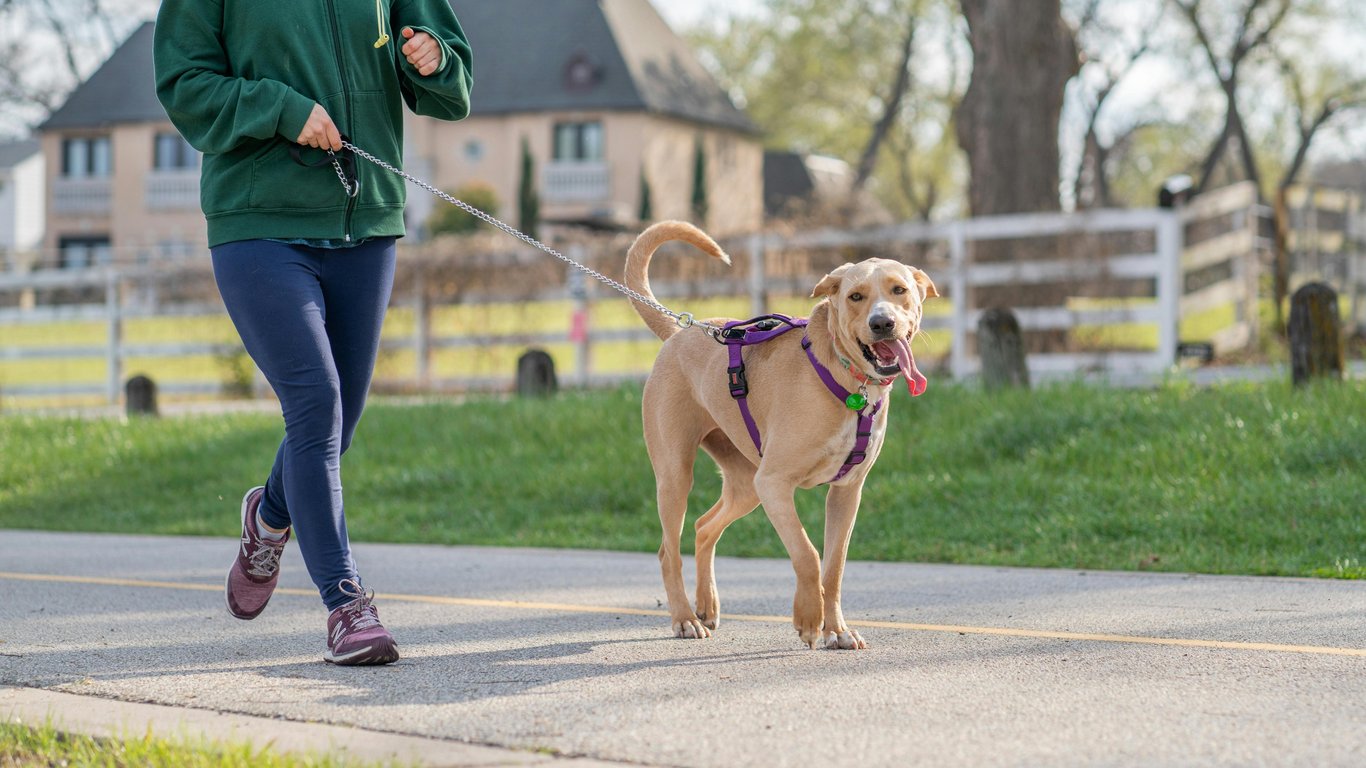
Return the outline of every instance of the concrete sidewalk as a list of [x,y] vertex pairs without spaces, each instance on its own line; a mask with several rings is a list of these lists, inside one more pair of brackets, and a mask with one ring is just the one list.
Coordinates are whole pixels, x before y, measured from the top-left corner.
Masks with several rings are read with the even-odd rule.
[[[61,694],[164,705],[192,720],[222,712],[270,719],[280,735],[313,733],[312,722],[343,727],[308,743],[359,755],[340,733],[378,744],[375,732],[416,738],[382,748],[427,764],[480,765],[552,760],[551,755],[654,765],[714,766],[858,765],[1363,765],[1366,757],[1366,583],[852,562],[846,575],[845,612],[873,647],[863,652],[809,651],[799,644],[787,620],[794,580],[784,560],[719,560],[723,626],[711,640],[683,641],[670,637],[655,556],[597,552],[357,545],[357,558],[405,657],[391,668],[343,669],[321,663],[325,614],[292,548],[285,560],[282,588],[268,610],[254,622],[233,621],[222,607],[222,575],[234,551],[232,540],[0,532],[0,685],[37,689],[0,694],[0,716],[16,700],[53,704],[58,713],[80,712]],[[236,733],[252,733],[260,724],[239,720]],[[160,720],[160,707],[130,717]]]

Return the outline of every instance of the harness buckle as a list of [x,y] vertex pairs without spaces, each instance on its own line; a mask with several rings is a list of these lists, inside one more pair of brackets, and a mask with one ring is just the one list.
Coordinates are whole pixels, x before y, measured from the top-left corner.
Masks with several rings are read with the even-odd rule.
[[848,465],[857,465],[862,463],[866,457],[865,451],[855,450],[851,451],[845,463]]
[[734,399],[741,399],[747,396],[748,392],[748,388],[747,379],[744,365],[727,368],[729,392]]

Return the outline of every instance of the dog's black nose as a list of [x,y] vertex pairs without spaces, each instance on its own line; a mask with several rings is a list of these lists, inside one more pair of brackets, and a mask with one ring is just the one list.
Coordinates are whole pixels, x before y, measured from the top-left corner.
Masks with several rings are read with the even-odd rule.
[[870,317],[868,323],[870,330],[877,336],[882,337],[891,335],[895,330],[895,322],[894,318],[888,315],[878,314]]

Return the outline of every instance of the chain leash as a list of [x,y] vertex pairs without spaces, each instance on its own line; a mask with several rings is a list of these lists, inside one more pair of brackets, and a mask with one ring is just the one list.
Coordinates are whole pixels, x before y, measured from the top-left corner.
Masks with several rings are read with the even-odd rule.
[[[365,151],[347,141],[343,141],[343,148],[375,165],[400,177],[519,240],[554,257],[639,303],[655,310],[673,319],[680,328],[698,327],[714,337],[722,330],[719,326],[696,320],[692,313],[676,312],[611,278],[566,256],[536,239],[508,225],[487,213],[460,200]],[[349,196],[354,196],[353,188],[342,172],[340,165],[334,154],[333,164]]]

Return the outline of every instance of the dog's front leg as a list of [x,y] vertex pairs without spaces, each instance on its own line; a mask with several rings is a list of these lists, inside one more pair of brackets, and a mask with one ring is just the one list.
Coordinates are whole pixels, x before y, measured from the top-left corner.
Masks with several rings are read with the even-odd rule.
[[847,556],[847,550],[861,498],[862,487],[860,483],[843,486],[834,486],[829,489],[826,504],[823,572],[822,583],[825,596],[823,638],[826,647],[832,649],[865,649],[867,645],[861,636],[845,624],[841,606],[841,593],[843,572]]
[[792,561],[797,581],[793,610],[793,622],[801,640],[813,649],[819,641],[823,617],[823,600],[820,581],[820,561],[819,554],[809,539],[796,511],[794,500],[795,484],[771,478],[756,478],[756,489],[766,513],[784,545]]

